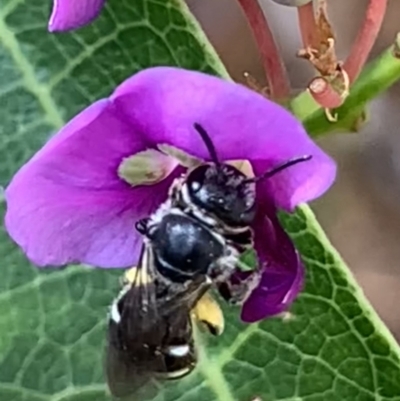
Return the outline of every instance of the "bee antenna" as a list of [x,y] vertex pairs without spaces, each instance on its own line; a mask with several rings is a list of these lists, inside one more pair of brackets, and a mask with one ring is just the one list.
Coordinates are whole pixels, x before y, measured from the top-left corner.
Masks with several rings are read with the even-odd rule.
[[209,135],[205,129],[198,123],[194,123],[194,127],[201,137],[208,151],[212,161],[214,162],[217,167],[219,167],[221,163],[220,164],[216,150],[212,141]]
[[268,170],[259,176],[250,178],[245,180],[242,182],[243,184],[248,183],[254,183],[262,180],[267,179],[288,168],[296,164],[311,160],[309,159],[312,159],[312,155],[306,155],[300,157],[294,158],[286,161],[276,166],[269,170]]

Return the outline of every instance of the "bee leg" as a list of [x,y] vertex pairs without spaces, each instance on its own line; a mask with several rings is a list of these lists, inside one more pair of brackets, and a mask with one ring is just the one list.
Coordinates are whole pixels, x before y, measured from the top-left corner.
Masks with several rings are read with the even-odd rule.
[[236,269],[237,259],[236,252],[232,251],[227,253],[227,255],[221,258],[209,268],[208,275],[212,280],[213,282],[218,283],[225,282],[231,278]]
[[240,305],[244,303],[244,302],[255,288],[257,287],[259,283],[262,275],[258,272],[254,272],[243,280],[235,279],[225,281],[218,284],[218,290],[221,296],[228,302],[234,305]]
[[144,218],[142,219],[141,219],[135,223],[135,227],[138,232],[143,235],[146,235],[147,233],[147,226],[150,219],[148,218]]
[[224,330],[224,318],[223,313],[217,301],[212,297],[210,293],[205,293],[199,300],[192,310],[192,315],[194,319],[202,324],[212,335],[216,336],[221,335]]
[[246,283],[239,285],[233,285],[229,282],[219,283],[218,290],[221,296],[229,303],[233,305],[241,305],[247,298],[250,293],[247,287]]

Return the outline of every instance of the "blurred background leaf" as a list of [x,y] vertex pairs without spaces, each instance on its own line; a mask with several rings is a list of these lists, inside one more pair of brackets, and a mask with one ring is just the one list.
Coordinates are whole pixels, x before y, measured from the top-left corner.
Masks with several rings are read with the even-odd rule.
[[[292,217],[284,216],[284,222],[300,250],[307,267],[307,288],[292,309],[292,317],[285,320],[274,319],[255,325],[240,324],[236,310],[227,310],[227,330],[219,340],[202,338],[199,345],[201,361],[196,372],[180,382],[169,384],[156,400],[250,401],[257,395],[263,400],[345,401],[400,400],[400,362],[398,349],[390,334],[372,311],[341,260],[325,238],[309,209],[305,206]],[[0,0],[0,185],[6,185],[14,172],[67,120],[91,102],[110,93],[117,84],[137,70],[154,65],[175,65],[221,75],[227,75],[216,55],[182,4],[169,0],[110,0],[96,23],[75,33],[51,35],[45,30],[50,8],[50,0]],[[56,271],[40,271],[31,266],[2,230],[0,241],[1,274],[0,289],[0,400],[9,401],[105,401],[110,399],[104,384],[102,363],[106,316],[109,304],[118,291],[118,271],[99,271],[78,266]]]

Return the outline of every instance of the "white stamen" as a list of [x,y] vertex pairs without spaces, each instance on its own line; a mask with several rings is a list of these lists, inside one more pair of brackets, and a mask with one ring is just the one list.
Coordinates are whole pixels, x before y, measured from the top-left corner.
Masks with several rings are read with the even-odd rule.
[[165,144],[158,145],[158,149],[165,154],[177,160],[181,166],[191,169],[198,166],[204,162],[200,159],[187,153],[180,149],[174,146]]
[[235,167],[244,174],[248,177],[250,178],[254,177],[254,172],[250,162],[246,160],[229,160],[231,161],[227,161],[226,163]]
[[161,181],[169,175],[177,165],[176,161],[172,158],[154,149],[148,149],[123,159],[118,168],[118,176],[122,179],[133,186],[144,185],[153,185]]

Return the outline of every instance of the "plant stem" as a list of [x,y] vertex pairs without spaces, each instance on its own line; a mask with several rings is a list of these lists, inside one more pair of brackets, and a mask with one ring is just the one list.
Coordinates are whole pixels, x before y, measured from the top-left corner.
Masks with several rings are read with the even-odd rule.
[[351,50],[350,54],[344,64],[343,68],[348,74],[350,83],[353,83],[360,73],[374,44],[381,27],[387,6],[387,0],[370,0],[365,15],[364,21],[359,31]]
[[338,116],[338,121],[334,124],[328,121],[323,110],[321,110],[308,92],[304,92],[291,101],[291,110],[296,116],[302,120],[307,131],[312,137],[323,135],[334,132],[348,132],[354,130],[362,117],[364,116],[366,105],[380,94],[386,91],[391,85],[400,80],[400,59],[395,56],[396,46],[393,46],[367,65],[353,86],[349,95],[343,105],[335,110]]
[[271,96],[275,100],[284,100],[288,98],[290,93],[290,87],[285,68],[271,30],[260,6],[257,0],[238,0],[250,26],[260,54]]
[[311,95],[318,104],[322,107],[328,109],[332,109],[340,106],[343,102],[343,97],[336,91],[334,89],[330,83],[325,77],[317,76],[312,80],[308,86]]
[[315,34],[317,31],[313,6],[313,1],[307,4],[299,7],[297,7],[299,26],[302,38],[304,48],[312,47],[310,48],[316,47],[316,41]]

